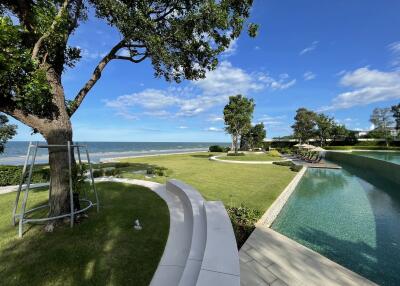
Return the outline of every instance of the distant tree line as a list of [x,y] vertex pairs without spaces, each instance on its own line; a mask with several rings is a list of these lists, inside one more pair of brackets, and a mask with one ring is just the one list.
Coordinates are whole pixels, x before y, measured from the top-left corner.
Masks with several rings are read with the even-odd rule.
[[336,122],[334,118],[328,116],[323,113],[317,113],[313,111],[309,110],[305,108],[299,108],[296,112],[295,118],[295,122],[292,126],[294,133],[294,138],[296,138],[302,143],[308,142],[311,139],[318,139],[321,146],[325,146],[328,139],[337,140],[346,138],[350,135],[350,131],[343,125]]
[[[281,137],[280,139],[287,139],[294,138],[303,143],[307,142],[311,139],[317,139],[320,143],[321,146],[325,146],[328,139],[335,141],[339,140],[356,141],[356,132],[347,129],[345,125],[337,123],[334,118],[323,113],[319,113],[303,108],[298,108],[294,118],[295,122],[292,126],[294,133],[290,136]],[[370,117],[370,121],[373,125],[374,129],[370,131],[362,137],[366,138],[385,139],[386,145],[388,146],[393,137],[400,137],[400,103],[387,108],[375,108]]]

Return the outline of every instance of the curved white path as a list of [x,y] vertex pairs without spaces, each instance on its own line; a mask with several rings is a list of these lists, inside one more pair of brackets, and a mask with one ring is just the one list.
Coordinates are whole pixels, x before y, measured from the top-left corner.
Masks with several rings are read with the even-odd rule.
[[219,155],[217,156],[213,156],[208,159],[210,160],[225,163],[242,164],[272,164],[275,162],[279,162],[292,161],[289,159],[280,160],[274,161],[247,161],[229,160],[224,160],[218,159],[223,156],[225,155]]

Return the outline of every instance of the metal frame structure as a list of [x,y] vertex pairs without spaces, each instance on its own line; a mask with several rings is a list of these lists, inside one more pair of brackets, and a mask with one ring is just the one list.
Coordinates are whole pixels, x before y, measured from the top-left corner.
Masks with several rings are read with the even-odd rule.
[[[37,142],[33,145],[30,141],[26,156],[24,166],[22,171],[20,183],[18,188],[12,216],[12,222],[14,226],[18,223],[19,225],[19,237],[22,237],[23,233],[23,225],[27,223],[39,223],[49,221],[66,217],[70,217],[70,226],[73,227],[75,215],[83,212],[94,206],[97,206],[97,212],[99,212],[99,201],[98,196],[94,182],[92,167],[87,146],[83,145],[72,144],[68,141],[67,145],[44,145]],[[40,148],[45,149],[51,148],[52,147],[64,147],[68,149],[69,178],[70,200],[70,206],[71,212],[57,216],[42,218],[27,218],[26,215],[35,212],[35,211],[49,207],[49,203],[27,210],[26,208],[29,190],[31,189],[31,180],[37,154],[37,150]],[[89,167],[90,183],[92,189],[95,195],[96,202],[94,203],[86,197],[86,192],[84,192],[84,197],[80,201],[85,202],[87,206],[77,211],[74,210],[73,188],[72,171],[72,157],[76,147],[80,167],[82,168],[81,149],[84,149]],[[17,213],[19,203],[20,195],[23,190],[24,193],[19,215]],[[49,201],[51,196],[51,179],[50,177],[49,188]],[[23,185],[27,176],[27,181],[25,187]],[[28,164],[30,165],[28,169]]]

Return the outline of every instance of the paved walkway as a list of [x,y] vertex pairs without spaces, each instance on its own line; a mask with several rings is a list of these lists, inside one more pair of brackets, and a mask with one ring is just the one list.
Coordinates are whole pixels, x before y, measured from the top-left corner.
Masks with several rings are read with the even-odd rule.
[[317,286],[342,285],[377,285],[336,263],[313,251],[265,226],[258,226],[240,250],[241,285],[258,286],[271,285],[275,286],[282,285]]
[[[0,187],[0,194],[4,194],[17,191],[19,186],[20,185],[13,185],[9,186],[4,186]],[[33,183],[35,184],[30,184],[30,189],[45,187],[49,186],[49,183]],[[22,189],[24,189],[26,188],[26,184],[25,183],[22,187]]]
[[274,162],[278,162],[291,161],[290,159],[286,159],[273,161],[248,161],[230,160],[223,160],[218,158],[223,156],[225,155],[219,155],[217,156],[213,156],[209,158],[210,160],[225,163],[242,164],[273,164]]

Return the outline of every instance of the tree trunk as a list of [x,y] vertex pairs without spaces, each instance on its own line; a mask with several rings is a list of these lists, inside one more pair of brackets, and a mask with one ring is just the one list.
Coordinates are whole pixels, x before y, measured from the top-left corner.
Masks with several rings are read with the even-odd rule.
[[238,136],[236,135],[232,138],[234,138],[234,144],[235,154],[239,153],[238,152]]
[[[70,212],[70,198],[69,194],[70,190],[69,173],[69,166],[68,147],[53,147],[49,149],[49,159],[51,182],[51,194],[49,202],[50,208],[49,216],[56,216]],[[68,141],[72,142],[72,129],[69,120],[66,122],[55,122],[56,128],[49,131],[45,136],[46,140],[49,145],[67,145]],[[72,157],[73,168],[75,163],[73,159],[73,148],[71,151]]]

